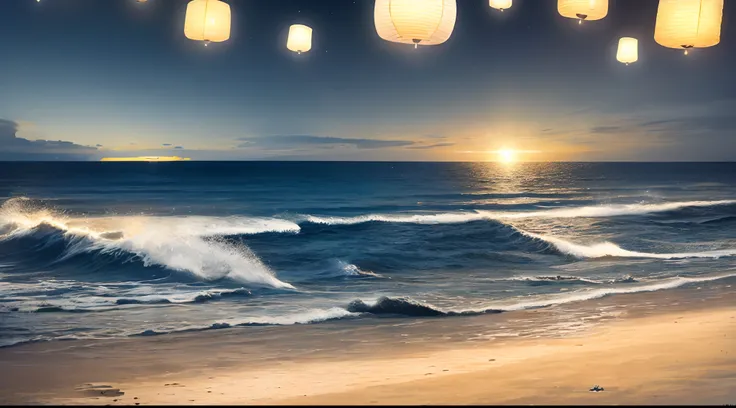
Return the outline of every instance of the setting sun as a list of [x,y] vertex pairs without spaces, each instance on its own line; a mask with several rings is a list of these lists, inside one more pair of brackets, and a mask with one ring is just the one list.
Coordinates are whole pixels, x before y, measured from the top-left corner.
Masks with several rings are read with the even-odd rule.
[[498,156],[498,160],[502,162],[509,163],[516,161],[516,153],[514,150],[508,149],[502,149],[497,152]]

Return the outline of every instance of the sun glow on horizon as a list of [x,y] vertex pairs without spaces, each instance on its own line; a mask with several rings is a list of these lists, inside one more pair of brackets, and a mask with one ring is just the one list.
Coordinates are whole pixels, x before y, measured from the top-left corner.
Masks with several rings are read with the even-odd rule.
[[512,163],[516,161],[517,152],[515,150],[511,149],[501,149],[496,152],[498,157],[498,161],[505,163]]
[[192,159],[188,158],[184,158],[176,156],[142,156],[138,157],[114,157],[104,158],[100,160],[103,162],[163,162],[184,161],[188,161]]

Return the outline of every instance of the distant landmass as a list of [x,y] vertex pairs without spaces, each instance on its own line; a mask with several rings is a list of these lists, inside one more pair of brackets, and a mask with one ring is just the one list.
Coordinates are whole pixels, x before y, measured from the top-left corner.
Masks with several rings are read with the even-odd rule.
[[161,162],[184,161],[190,161],[190,158],[184,158],[176,156],[142,156],[138,157],[109,157],[100,159],[103,162]]

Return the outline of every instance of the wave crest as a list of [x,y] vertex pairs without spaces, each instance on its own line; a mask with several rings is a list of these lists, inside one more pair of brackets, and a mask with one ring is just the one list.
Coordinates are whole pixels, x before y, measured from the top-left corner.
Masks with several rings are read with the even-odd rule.
[[83,253],[94,252],[113,255],[133,254],[141,258],[146,266],[157,265],[174,270],[185,271],[205,280],[228,278],[244,283],[268,287],[294,289],[292,285],[278,280],[266,265],[244,244],[226,242],[222,236],[253,234],[269,232],[299,232],[299,226],[287,220],[249,217],[163,217],[141,216],[89,217],[77,218],[58,213],[24,197],[7,200],[0,208],[0,225],[5,232],[0,239],[11,239],[27,235],[44,227],[50,227],[71,239],[65,253],[58,261],[65,260]]
[[482,220],[495,220],[499,221],[525,219],[584,218],[600,218],[616,216],[635,215],[671,211],[689,207],[707,207],[736,204],[736,200],[721,200],[717,201],[693,201],[647,204],[630,204],[589,206],[538,211],[516,212],[484,211],[480,210],[471,212],[454,212],[431,214],[372,214],[348,217],[305,215],[304,221],[317,224],[334,225],[351,225],[371,222],[430,224],[447,224],[464,223]]
[[601,258],[605,257],[636,258],[665,259],[710,258],[716,258],[736,256],[736,249],[725,249],[709,251],[678,253],[651,253],[626,250],[615,244],[610,242],[605,242],[593,244],[588,246],[574,243],[560,238],[547,235],[533,233],[515,228],[520,233],[530,238],[539,240],[552,245],[558,250],[564,254],[573,256],[577,258]]

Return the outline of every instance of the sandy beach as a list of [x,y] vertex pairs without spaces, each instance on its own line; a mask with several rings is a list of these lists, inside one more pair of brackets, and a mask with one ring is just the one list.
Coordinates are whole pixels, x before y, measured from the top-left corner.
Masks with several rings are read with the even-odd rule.
[[[234,329],[211,336],[198,333],[189,336],[145,338],[116,343],[57,342],[4,349],[0,352],[3,371],[2,403],[123,405],[176,404],[612,404],[736,404],[736,307],[723,302],[706,303],[692,310],[659,313],[609,321],[571,336],[479,342],[433,342],[433,347],[406,344],[395,348],[376,339],[374,349],[324,350],[313,355],[292,353],[288,343],[278,343],[278,327],[253,333],[249,344]],[[310,336],[319,339],[315,333],[292,332],[308,343]],[[255,358],[279,350],[282,358]],[[604,388],[603,392],[589,392],[595,384]]]

